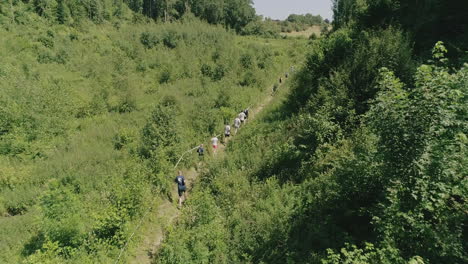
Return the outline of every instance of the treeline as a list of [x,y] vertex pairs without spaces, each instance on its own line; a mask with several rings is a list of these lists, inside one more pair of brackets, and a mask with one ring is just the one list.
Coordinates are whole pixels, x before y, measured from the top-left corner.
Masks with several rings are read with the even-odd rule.
[[220,24],[233,29],[238,32],[246,25],[255,18],[255,10],[252,6],[251,0],[143,0],[33,0],[23,1],[17,0],[10,0],[0,6],[0,13],[15,20],[20,19],[21,13],[16,12],[12,14],[11,6],[24,6],[26,10],[19,12],[24,12],[28,9],[34,10],[38,15],[63,24],[72,24],[83,19],[89,19],[96,23],[100,23],[117,19],[125,19],[141,20],[145,17],[160,21],[168,22],[181,19],[186,13],[190,12],[211,24]]
[[[327,37],[312,41],[303,69],[296,75],[288,101],[271,109],[260,122],[250,125],[228,146],[229,158],[212,164],[191,199],[179,225],[170,233],[158,260],[163,263],[197,262],[238,263],[366,263],[379,264],[466,263],[468,259],[466,247],[467,235],[465,230],[468,190],[466,178],[467,157],[468,71],[466,55],[467,39],[466,3],[454,1],[387,1],[338,0],[334,2],[334,29]],[[429,30],[439,22],[445,25],[447,32]]]
[[211,24],[221,24],[236,30],[238,32],[246,25],[255,18],[255,10],[252,6],[252,0],[160,0],[124,0],[134,12],[143,14],[154,19],[166,21],[174,19],[178,19],[188,12],[192,12],[196,16],[206,21]]
[[468,41],[467,30],[468,32],[468,18],[466,14],[468,11],[468,3],[465,1],[449,0],[417,1],[382,0],[372,1],[356,1],[352,0],[338,1],[334,0],[334,15],[333,26],[337,28],[344,27],[350,27],[363,30],[385,28],[392,25],[399,27],[409,34],[415,44],[414,49],[415,54],[419,56],[430,57],[430,51],[432,46],[438,41],[444,41],[448,48],[448,55],[452,58],[465,57],[460,59],[466,60],[466,44]]
[[327,19],[323,19],[319,14],[315,16],[309,13],[304,15],[299,15],[293,14],[289,15],[287,19],[282,21],[280,20],[274,20],[270,18],[265,18],[262,16],[257,16],[255,20],[252,21],[244,27],[241,33],[247,35],[253,35],[269,37],[280,37],[280,33],[287,33],[303,31],[313,26],[319,26],[327,32],[331,22]]
[[286,20],[284,21],[280,21],[279,24],[281,28],[281,32],[303,31],[312,26],[327,26],[331,23],[328,19],[324,19],[319,15],[315,15],[315,16],[309,13],[302,15],[292,14],[288,16]]
[[35,20],[30,11],[52,22],[77,27],[89,21],[99,24],[110,22],[118,24],[127,21],[134,23],[146,22],[150,20],[165,22],[173,22],[181,20],[185,16],[193,15],[211,24],[224,26],[244,35],[253,35],[267,37],[280,37],[279,33],[284,32],[302,31],[314,25],[327,27],[330,22],[319,15],[315,16],[311,14],[299,15],[292,14],[285,21],[277,21],[257,15],[250,0],[218,0],[214,1],[198,0],[90,0],[83,1],[79,0],[39,0],[29,1],[12,0],[0,4],[0,20],[3,24],[12,23],[26,24],[31,23]]

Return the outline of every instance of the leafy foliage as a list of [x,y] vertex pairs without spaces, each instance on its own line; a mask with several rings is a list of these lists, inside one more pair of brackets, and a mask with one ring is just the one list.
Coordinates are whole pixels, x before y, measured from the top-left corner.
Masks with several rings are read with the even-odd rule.
[[[336,29],[348,26],[356,27],[357,30],[372,28],[384,28],[396,23],[403,29],[409,32],[414,36],[415,45],[415,53],[426,58],[430,58],[430,52],[428,52],[435,43],[440,40],[445,42],[450,46],[454,47],[449,55],[453,59],[452,63],[458,62],[457,64],[463,63],[466,59],[466,55],[463,48],[467,46],[468,40],[467,35],[468,19],[465,14],[468,12],[468,3],[453,0],[445,1],[438,0],[412,1],[386,0],[371,1],[365,0],[334,0],[334,16],[333,25]],[[458,60],[460,57],[465,59]]]

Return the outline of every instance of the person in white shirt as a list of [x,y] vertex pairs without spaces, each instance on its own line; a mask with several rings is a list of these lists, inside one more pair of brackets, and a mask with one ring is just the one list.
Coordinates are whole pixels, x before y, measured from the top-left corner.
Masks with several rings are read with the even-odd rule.
[[214,136],[211,140],[212,145],[213,149],[213,153],[216,154],[216,151],[218,147],[218,140],[217,136]]
[[245,120],[245,116],[246,117],[245,113],[243,111],[239,113],[238,117],[240,120],[242,124]]
[[240,126],[241,122],[241,121],[238,117],[236,118],[235,118],[234,122],[235,134],[237,134],[237,132]]

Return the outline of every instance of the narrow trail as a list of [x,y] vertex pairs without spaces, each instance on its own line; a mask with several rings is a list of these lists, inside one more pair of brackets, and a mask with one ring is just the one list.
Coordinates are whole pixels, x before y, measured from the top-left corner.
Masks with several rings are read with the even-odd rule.
[[[143,230],[145,237],[136,251],[133,257],[130,257],[129,263],[140,264],[151,264],[159,249],[164,239],[165,233],[169,226],[173,225],[180,214],[180,211],[174,203],[164,198],[155,208],[154,207],[149,220],[150,224],[146,224],[147,227]],[[243,126],[247,125],[272,101],[275,96],[276,93],[269,93],[261,103],[255,107],[249,110],[249,119]],[[200,173],[194,168],[187,169],[181,168],[184,174],[188,186],[187,191],[187,199],[190,199],[190,193]],[[228,140],[223,144],[219,144],[217,152],[214,158],[219,158],[223,156]],[[178,196],[175,186],[171,196],[177,202]],[[284,85],[288,80],[284,78],[283,83],[279,84],[278,89]],[[207,144],[207,148],[212,146]],[[242,125],[240,129],[242,131]]]

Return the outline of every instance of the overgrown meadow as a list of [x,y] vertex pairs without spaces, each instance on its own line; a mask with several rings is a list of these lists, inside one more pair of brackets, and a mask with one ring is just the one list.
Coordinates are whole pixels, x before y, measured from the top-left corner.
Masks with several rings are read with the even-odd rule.
[[[32,13],[26,13],[28,23],[5,23],[0,28],[0,208],[0,263],[84,263],[111,262],[117,255],[141,215],[157,197],[165,196],[169,193],[174,172],[172,167],[181,152],[207,140],[212,134],[218,132],[240,110],[255,104],[268,93],[279,76],[292,65],[300,61],[305,41],[248,38],[240,37],[220,26],[211,26],[189,15],[179,22],[163,24],[124,21],[96,24],[84,21],[77,26],[69,26],[52,23]],[[189,158],[183,165],[191,164]]]

